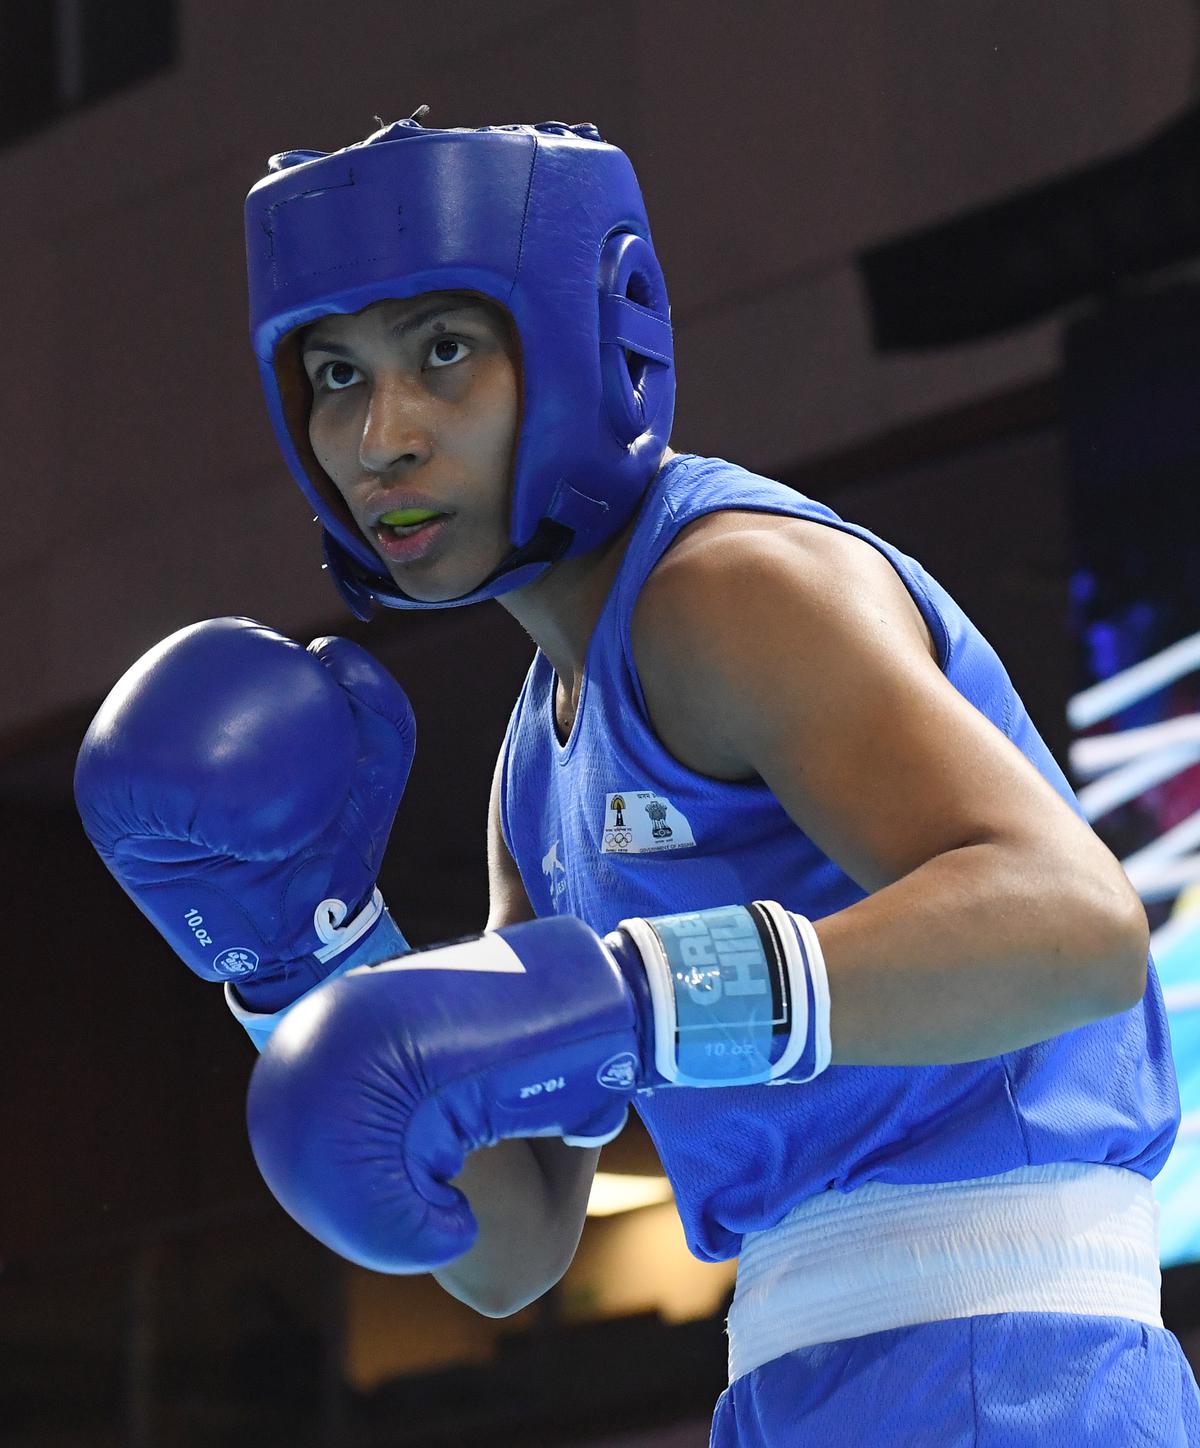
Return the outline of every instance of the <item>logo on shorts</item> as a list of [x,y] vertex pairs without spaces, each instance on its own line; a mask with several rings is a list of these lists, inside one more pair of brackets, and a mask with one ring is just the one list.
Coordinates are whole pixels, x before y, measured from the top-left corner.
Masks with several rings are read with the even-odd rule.
[[602,841],[602,852],[608,854],[636,854],[691,847],[696,845],[689,821],[674,805],[657,793],[643,790],[627,790],[606,796],[606,810]]

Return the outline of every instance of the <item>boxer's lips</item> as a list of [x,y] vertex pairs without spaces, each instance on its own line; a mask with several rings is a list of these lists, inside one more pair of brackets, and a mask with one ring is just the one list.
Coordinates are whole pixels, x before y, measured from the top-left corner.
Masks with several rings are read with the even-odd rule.
[[414,491],[380,490],[369,502],[361,523],[377,551],[390,562],[407,563],[426,556],[454,516],[454,510],[442,507],[431,497]]
[[425,556],[436,544],[451,520],[451,514],[437,513],[407,525],[390,525],[381,520],[373,529],[377,548],[389,561],[401,563],[413,562]]

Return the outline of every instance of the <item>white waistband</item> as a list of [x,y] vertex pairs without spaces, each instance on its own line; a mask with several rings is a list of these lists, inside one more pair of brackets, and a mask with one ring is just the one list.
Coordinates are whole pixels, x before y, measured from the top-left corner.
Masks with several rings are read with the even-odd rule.
[[913,1324],[1002,1312],[1048,1312],[1127,1317],[1161,1327],[1157,1205],[1151,1181],[1131,1170],[1092,1164],[1060,1163],[959,1182],[901,1186],[872,1182],[846,1194],[830,1190],[801,1204],[772,1229],[745,1236],[728,1323],[730,1380],[786,1352]]

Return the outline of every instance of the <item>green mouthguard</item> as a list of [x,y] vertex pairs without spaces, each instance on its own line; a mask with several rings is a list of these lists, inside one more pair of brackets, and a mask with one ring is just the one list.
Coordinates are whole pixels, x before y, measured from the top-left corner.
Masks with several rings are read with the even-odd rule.
[[381,516],[379,522],[391,526],[408,526],[428,520],[439,515],[435,510],[411,508],[407,509],[394,510]]

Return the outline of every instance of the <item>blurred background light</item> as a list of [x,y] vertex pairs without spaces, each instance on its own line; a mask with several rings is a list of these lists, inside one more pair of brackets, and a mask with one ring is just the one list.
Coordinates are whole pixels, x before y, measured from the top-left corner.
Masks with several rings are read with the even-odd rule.
[[597,1171],[594,1178],[587,1208],[588,1217],[604,1217],[670,1201],[673,1196],[669,1181],[663,1176],[631,1175]]

